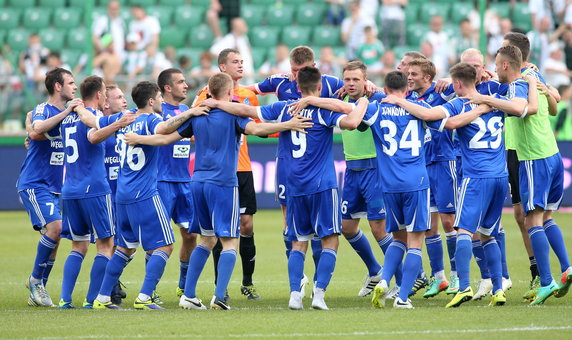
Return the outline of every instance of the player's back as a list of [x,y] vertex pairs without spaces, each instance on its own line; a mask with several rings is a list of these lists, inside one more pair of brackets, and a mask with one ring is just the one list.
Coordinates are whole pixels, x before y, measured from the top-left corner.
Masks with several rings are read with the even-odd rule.
[[[190,153],[190,140],[185,138],[168,145],[159,147],[159,154],[160,162],[158,170],[158,181],[177,182],[186,182],[190,181],[190,175],[188,166]],[[189,107],[184,104],[177,106],[164,102],[162,105],[162,116],[165,121],[187,110]]]
[[[62,137],[64,145],[66,170],[64,184],[62,190],[62,198],[67,199],[74,199],[94,197],[107,194],[111,192],[106,176],[104,161],[105,149],[104,143],[93,144],[88,140],[88,135],[92,129],[82,123],[77,113],[73,112],[63,119],[61,126]],[[96,111],[90,108],[86,108],[95,115],[99,115]]]
[[[45,134],[50,139],[37,141],[31,139],[27,154],[21,169],[17,185],[18,191],[25,189],[29,189],[41,187],[55,193],[60,193],[63,181],[63,172],[64,156],[63,143],[60,137],[59,125]],[[61,112],[58,108],[47,103],[37,105],[32,114],[32,120],[34,121],[47,119]]]

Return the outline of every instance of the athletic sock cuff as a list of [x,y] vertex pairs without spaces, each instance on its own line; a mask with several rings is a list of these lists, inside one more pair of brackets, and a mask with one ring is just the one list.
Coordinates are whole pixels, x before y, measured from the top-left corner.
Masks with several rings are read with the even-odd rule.
[[84,255],[77,251],[74,251],[72,250],[69,255],[71,256],[75,256],[81,258],[82,260],[84,259]]
[[43,235],[40,240],[40,243],[46,247],[52,249],[56,248],[57,242],[45,235]]
[[335,250],[327,248],[325,248],[322,250],[322,254],[326,254],[327,253],[333,255],[335,257],[337,257],[337,252]]
[[419,248],[409,248],[407,251],[407,255],[415,255],[420,257],[422,256],[421,249]]
[[390,247],[396,247],[400,248],[405,252],[407,251],[407,247],[405,243],[402,242],[397,240],[393,240],[391,244],[390,243]]
[[546,229],[547,229],[552,226],[556,225],[555,221],[552,219],[548,219],[550,220],[546,220],[543,224],[543,228]]
[[347,240],[349,243],[353,243],[357,241],[364,235],[362,231],[360,229],[357,233],[349,238],[347,238]]
[[382,246],[393,241],[393,239],[392,235],[389,234],[385,236],[385,237],[378,241],[378,243],[381,247]]
[[96,258],[100,257],[104,258],[108,260],[110,259],[109,257],[103,254],[98,253],[95,257]]
[[229,249],[225,250],[221,252],[221,257],[224,254],[233,254],[235,257],[237,253],[238,252],[234,249]]
[[493,238],[494,239],[490,239],[486,241],[482,244],[483,246],[483,248],[488,246],[492,244],[496,245],[497,243],[495,239]]
[[457,236],[457,231],[455,230],[451,231],[453,232],[445,233],[446,238],[448,239],[453,238]]
[[465,240],[470,242],[472,241],[472,244],[474,248],[475,247],[480,246],[480,241],[473,241],[472,240],[472,239],[471,235],[463,233],[461,234],[457,234],[457,240]]
[[158,256],[162,258],[165,262],[167,262],[169,258],[169,254],[166,253],[166,252],[159,250],[155,250],[154,252],[153,250],[152,256]]
[[532,237],[534,234],[542,231],[542,232],[544,231],[543,227],[539,226],[535,226],[531,228],[528,231],[529,236]]

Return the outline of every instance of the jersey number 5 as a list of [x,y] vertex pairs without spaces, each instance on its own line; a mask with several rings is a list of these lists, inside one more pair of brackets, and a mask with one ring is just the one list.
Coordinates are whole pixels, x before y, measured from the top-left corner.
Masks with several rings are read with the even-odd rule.
[[395,138],[397,131],[397,126],[392,120],[382,120],[380,123],[380,127],[386,131],[383,135],[384,140],[390,145],[383,145],[383,150],[387,155],[392,156],[396,153],[397,149],[411,149],[411,156],[419,156],[422,144],[419,138],[418,120],[413,120],[409,121],[399,141],[399,145]]
[[67,155],[67,163],[75,163],[79,157],[77,141],[72,138],[72,134],[75,134],[77,131],[77,126],[71,126],[73,127],[69,127],[65,128],[65,144],[66,148],[69,147],[72,149],[71,154]]

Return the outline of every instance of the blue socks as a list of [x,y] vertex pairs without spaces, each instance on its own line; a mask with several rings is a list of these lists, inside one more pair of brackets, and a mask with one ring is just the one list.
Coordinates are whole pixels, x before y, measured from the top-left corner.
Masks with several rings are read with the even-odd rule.
[[[486,262],[485,254],[480,240],[474,240],[476,241],[472,241],[472,251],[475,258],[477,264],[480,270],[482,279],[486,279],[491,278],[489,270],[487,267]],[[456,257],[457,261],[459,260]]]
[[385,255],[384,268],[382,272],[382,280],[384,280],[389,284],[392,278],[395,274],[398,267],[402,262],[403,256],[407,249],[407,246],[403,242],[394,240],[389,246]]
[[548,219],[550,220],[545,221],[543,227],[545,231],[546,236],[551,247],[555,253],[559,260],[561,267],[561,272],[565,271],[570,267],[570,263],[563,237],[560,229],[553,219]]
[[495,239],[493,238],[483,243],[483,247],[485,254],[487,265],[490,272],[493,285],[493,294],[495,294],[500,290],[502,290],[502,275],[501,254],[500,249]]
[[72,302],[72,296],[73,290],[79,274],[84,257],[82,254],[76,251],[71,251],[64,265],[62,285],[61,294],[61,299],[65,302]]
[[502,277],[506,279],[510,278],[509,277],[507,262],[506,255],[506,248],[505,233],[503,228],[501,227],[497,236],[495,236],[496,241],[499,247],[501,257],[502,273]]
[[55,260],[56,259],[49,259],[47,263],[46,261],[46,266],[43,273],[42,280],[44,286],[46,286],[48,281],[49,276],[53,267]]
[[325,290],[329,284],[333,274],[335,267],[337,257],[336,250],[326,248],[322,250],[317,269],[317,280],[316,287]]
[[186,278],[187,273],[189,265],[189,262],[187,261],[180,261],[180,274],[178,287],[181,289],[184,289]]
[[413,287],[414,284],[421,265],[421,249],[417,248],[409,248],[403,266],[403,278],[402,285],[399,292],[399,298],[403,301],[407,301],[409,293]]
[[100,290],[101,286],[105,273],[107,265],[110,259],[106,256],[102,254],[97,254],[94,259],[90,274],[90,283],[86,297],[86,301],[89,303],[93,303],[98,294]]
[[227,288],[236,262],[237,252],[235,249],[229,249],[221,252],[218,264],[218,276],[215,291],[215,295],[220,299],[224,300],[226,293]]
[[296,250],[292,250],[289,257],[288,262],[288,271],[290,287],[290,292],[296,291],[300,292],[300,285],[303,275],[305,255],[303,252]]
[[378,274],[381,268],[374,255],[370,244],[367,238],[360,229],[357,234],[347,239],[350,244],[363,261],[368,269],[369,276],[374,276]]
[[129,256],[118,249],[116,249],[113,256],[109,261],[107,265],[99,294],[100,295],[109,297],[112,291],[123,271],[130,259]]
[[468,234],[461,233],[457,235],[456,250],[455,255],[456,267],[459,280],[459,291],[462,292],[470,286],[470,263],[472,255],[471,253],[472,243],[472,237]]
[[151,296],[164,272],[165,267],[167,262],[169,258],[169,254],[168,254],[163,251],[159,250],[154,250],[146,266],[146,272],[143,284],[141,289],[141,293],[146,295]]
[[286,249],[285,252],[287,259],[289,258],[291,250],[292,250],[292,241],[289,241],[285,235],[284,238],[284,244]]
[[427,249],[428,256],[430,261],[431,271],[431,276],[434,277],[436,273],[444,270],[443,252],[443,248],[441,236],[438,234],[433,236],[425,238],[425,241]]
[[550,269],[550,265],[549,256],[550,246],[543,227],[539,226],[536,226],[529,229],[528,232],[533,250],[534,256],[536,260],[538,269],[540,276],[541,285],[545,286],[549,285],[552,281],[552,277]]
[[[184,295],[189,298],[193,298],[196,297],[196,285],[208,258],[210,255],[211,251],[205,247],[201,245],[197,245],[195,249],[192,252],[190,256],[188,268],[184,289]],[[219,261],[220,264],[220,258]]]
[[[387,250],[392,242],[393,242],[393,237],[391,234],[387,234],[385,237],[378,241],[378,243],[383,253],[386,254]],[[402,263],[399,263],[399,265],[396,270],[395,273],[396,286],[400,287],[401,286],[402,278]]]
[[314,274],[313,281],[317,281],[317,269],[319,264],[320,256],[322,252],[322,244],[320,239],[312,239],[311,241],[312,255],[316,270]]
[[32,277],[39,280],[43,280],[43,274],[47,264],[54,249],[57,245],[57,242],[51,239],[47,235],[42,235],[38,243],[36,256],[34,264],[32,273]]
[[446,233],[446,241],[448,254],[450,261],[451,272],[452,271],[456,271],[455,255],[456,245],[457,232],[455,231],[454,231],[450,233]]

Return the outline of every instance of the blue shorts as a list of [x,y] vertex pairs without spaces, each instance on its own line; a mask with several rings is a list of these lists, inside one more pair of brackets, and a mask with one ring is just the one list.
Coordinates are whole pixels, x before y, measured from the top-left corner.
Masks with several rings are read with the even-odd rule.
[[344,184],[342,192],[342,201],[341,210],[343,219],[353,219],[366,218],[369,220],[376,220],[385,219],[385,208],[383,200],[383,195],[378,169],[354,170],[346,168],[344,179]]
[[288,240],[293,241],[311,241],[315,235],[321,238],[331,235],[341,233],[341,218],[339,197],[337,187],[309,195],[301,196],[288,197],[287,212]]
[[90,241],[93,234],[93,239],[103,239],[111,237],[115,234],[115,225],[113,213],[111,194],[94,197],[79,199],[63,199],[62,204],[63,216],[61,236],[69,239],[73,241]]
[[462,228],[474,234],[478,231],[482,234],[495,237],[500,226],[503,206],[507,195],[508,187],[508,177],[502,177],[500,178],[464,178],[461,187],[458,209],[454,224],[454,228]]
[[174,235],[159,195],[155,195],[147,199],[129,204],[116,203],[117,225],[116,244],[129,249],[134,249],[141,245],[146,252],[152,250],[175,243]]
[[430,208],[429,203],[430,189],[416,191],[399,193],[384,193],[387,220],[386,225],[386,231],[389,233],[405,229],[410,232],[426,231],[430,229]]
[[190,233],[199,233],[206,236],[226,237],[239,238],[240,219],[240,213],[238,187],[225,187],[210,183],[198,182],[191,182],[191,186],[193,209],[191,224],[189,230]]
[[448,213],[455,213],[457,194],[457,178],[456,161],[439,161],[427,165],[427,172],[429,177],[430,187],[430,202],[431,212]]
[[563,195],[563,179],[564,173],[562,159],[559,152],[554,155],[544,159],[520,161],[519,174],[519,178],[520,194],[525,215],[530,211],[534,210],[537,206],[545,210],[557,210],[560,206]]
[[462,158],[461,156],[457,156],[456,159],[457,187],[457,202],[458,200],[458,193],[459,193],[463,178],[462,165]]
[[158,191],[167,213],[168,219],[172,219],[180,228],[188,228],[192,215],[192,199],[190,187],[190,182],[167,182],[159,181],[157,184]]
[[277,158],[276,161],[276,198],[278,202],[279,200],[280,205],[285,206],[287,205],[287,179],[289,171],[288,168],[288,162],[283,159]]
[[62,219],[60,209],[60,195],[52,193],[47,190],[42,188],[36,189],[26,189],[19,191],[19,195],[30,218],[34,230],[40,231],[48,224],[54,221]]

